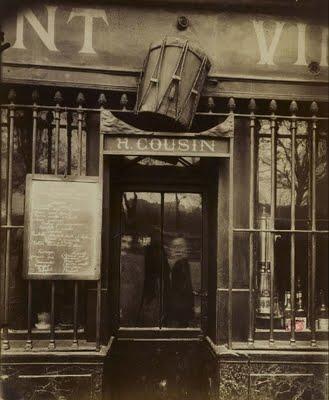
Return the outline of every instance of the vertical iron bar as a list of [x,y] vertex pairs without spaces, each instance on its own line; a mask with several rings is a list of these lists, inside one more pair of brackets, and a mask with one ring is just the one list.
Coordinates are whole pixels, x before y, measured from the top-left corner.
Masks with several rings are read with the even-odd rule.
[[26,342],[25,349],[28,350],[32,349],[32,282],[29,278],[28,283],[28,318],[27,325],[28,323],[27,330],[27,338]]
[[[254,99],[251,99],[249,104],[250,114],[250,171],[249,182],[250,186],[249,195],[249,229],[254,229],[254,224],[255,182],[255,117],[254,112],[256,108],[256,104]],[[250,232],[249,235],[249,324],[248,343],[253,345],[254,339],[254,233]]]
[[[1,106],[1,101],[0,103],[0,153],[2,156],[3,152],[3,137],[2,133],[3,119],[3,109]],[[0,309],[3,310],[4,302],[4,287],[3,289],[4,280],[0,281]],[[0,208],[2,211],[3,193],[3,186],[0,180]],[[0,216],[0,243],[4,243],[3,242],[2,218]],[[0,176],[2,176],[3,166],[3,159],[4,158],[0,157]],[[3,268],[2,255],[0,255],[0,274],[2,274]],[[0,68],[0,79],[1,77],[1,66]]]
[[48,141],[47,164],[47,173],[50,174],[51,174],[52,168],[52,128],[53,116],[52,111],[48,111],[47,114],[47,135]]
[[[307,287],[308,287],[307,291],[307,326],[310,330],[311,312],[311,297],[312,273],[312,235],[308,233],[307,236]],[[312,139],[309,133],[309,129],[310,125],[308,125],[307,146],[308,152],[307,150],[308,164],[308,214],[307,229],[312,229],[312,221],[311,223],[312,217],[312,184],[311,180],[312,180],[311,174],[312,162]]]
[[72,163],[72,113],[69,111],[67,111],[67,174],[70,175],[71,175]]
[[[228,261],[229,265],[228,284],[228,346],[231,350],[232,347],[233,335],[233,326],[232,322],[233,314],[233,301],[232,297],[233,279],[233,238],[234,204],[234,198],[233,194],[234,186],[234,137],[230,137],[230,147],[229,170],[229,225],[228,248]],[[229,98],[228,107],[230,111],[230,115],[234,113],[235,106],[235,102],[233,98]]]
[[275,232],[272,232],[275,228],[276,202],[276,118],[275,113],[277,106],[275,100],[272,100],[270,104],[271,116],[271,158],[271,206],[270,223],[270,227],[272,231],[270,237],[271,241],[270,252],[270,336],[269,341],[270,345],[274,345],[274,284],[275,262]]
[[[96,350],[99,351],[100,349],[100,335],[101,313],[101,277],[97,282],[97,290],[96,313]],[[101,198],[103,201],[103,154],[104,136],[102,132],[100,133],[99,150],[99,182],[101,186]],[[101,111],[102,109],[104,107],[101,107]]]
[[7,191],[6,222],[6,239],[5,262],[4,292],[4,324],[2,346],[3,350],[7,350],[11,347],[8,338],[9,300],[10,274],[10,266],[11,234],[11,229],[7,228],[13,223],[11,222],[12,216],[12,198],[13,160],[14,138],[14,127],[15,109],[14,100],[16,96],[15,91],[10,91],[9,96],[8,96],[11,101],[9,108],[9,132],[7,154]]
[[55,108],[55,114],[54,112],[55,120],[55,161],[54,159],[55,166],[55,170],[54,172],[56,176],[58,174],[59,162],[59,152],[60,132],[60,106],[63,100],[62,96],[60,91],[57,91],[54,96],[54,101],[56,105]]
[[78,95],[76,100],[78,105],[78,175],[81,175],[82,173],[82,128],[83,116],[82,105],[84,104],[85,100],[83,93],[80,92]]
[[36,170],[36,146],[37,126],[37,120],[38,114],[36,104],[34,101],[33,108],[33,112],[32,116],[33,120],[32,135],[32,174],[34,174]]
[[[59,151],[60,129],[60,112],[59,108],[62,100],[61,92],[56,92],[54,98],[56,104],[54,118],[55,116],[55,141],[54,170],[54,174],[58,176],[59,158]],[[51,321],[50,334],[49,349],[55,349],[55,281],[51,281]]]
[[79,109],[78,114],[78,153],[79,151],[78,160],[78,175],[81,175],[82,167],[82,113]]
[[317,149],[316,136],[317,124],[317,120],[316,115],[317,111],[314,106],[313,110],[312,131],[312,165],[311,169],[312,179],[312,214],[311,218],[312,230],[312,239],[311,243],[312,249],[311,282],[311,346],[316,346],[316,302],[315,298],[316,288],[316,235],[314,231],[316,230],[316,171]]
[[54,349],[55,347],[55,281],[51,281],[51,306],[50,325],[50,339],[48,348],[50,349]]
[[[296,227],[295,221],[296,219],[295,211],[296,195],[296,153],[296,124],[295,113],[297,110],[297,105],[295,101],[291,101],[290,110],[293,118],[291,124],[291,191],[291,230],[294,231]],[[296,303],[295,282],[295,233],[291,232],[290,240],[291,244],[290,255],[290,275],[291,297],[291,331],[290,344],[294,345],[296,341],[295,338],[295,308]]]
[[[35,175],[36,169],[36,149],[37,127],[37,119],[38,115],[37,106],[38,92],[34,90],[32,94],[33,106],[33,110],[32,117],[33,121],[32,130],[32,164],[31,173]],[[25,349],[28,350],[32,349],[32,281],[28,279],[28,307],[27,330],[27,338],[26,342]]]
[[75,281],[74,284],[74,306],[73,325],[73,342],[72,346],[74,347],[78,347],[78,291],[79,287],[78,285],[78,281]]
[[[78,109],[78,175],[81,176],[82,174],[82,130],[83,112],[81,111],[82,105],[84,102],[84,97],[82,93],[79,93],[77,97]],[[78,291],[79,287],[78,285],[78,281],[74,281],[74,312],[73,343],[73,347],[78,347],[78,300],[79,302],[78,295]],[[69,118],[68,121],[69,124]]]
[[96,310],[96,350],[100,350],[100,333],[101,313],[101,280],[100,278],[97,282],[97,291]]
[[160,221],[160,236],[161,234],[160,241],[161,244],[160,249],[160,258],[161,256],[160,265],[160,272],[161,270],[160,279],[160,307],[159,311],[160,315],[159,323],[159,327],[162,328],[163,324],[164,310],[164,270],[163,260],[164,254],[163,234],[164,224],[164,194],[165,193],[161,192],[161,200]]
[[55,150],[54,161],[55,165],[54,174],[57,175],[58,175],[59,163],[59,151],[60,131],[60,117],[59,104],[56,105],[55,114]]

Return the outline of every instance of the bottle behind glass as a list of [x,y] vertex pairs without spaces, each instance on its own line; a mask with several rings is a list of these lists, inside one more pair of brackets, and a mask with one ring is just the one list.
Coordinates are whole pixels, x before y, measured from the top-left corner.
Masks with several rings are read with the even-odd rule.
[[324,290],[320,290],[320,303],[317,315],[317,329],[320,331],[328,331],[329,329],[329,324],[328,307],[327,307],[325,298],[326,298]]
[[284,326],[286,331],[290,331],[291,329],[291,317],[292,313],[291,300],[291,295],[290,291],[286,291],[285,294],[285,298],[284,317]]
[[302,292],[298,290],[297,295],[297,306],[295,314],[295,331],[298,332],[305,331],[307,327],[307,318],[305,310],[303,304],[303,299]]

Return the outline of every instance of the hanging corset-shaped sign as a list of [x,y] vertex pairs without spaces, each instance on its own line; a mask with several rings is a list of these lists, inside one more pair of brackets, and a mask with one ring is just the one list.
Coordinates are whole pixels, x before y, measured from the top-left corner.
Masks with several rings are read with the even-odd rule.
[[200,97],[203,86],[210,67],[210,63],[204,52],[187,40],[177,38],[167,37],[162,42],[156,43],[151,45],[146,59],[144,65],[140,83],[138,88],[136,110],[141,117],[146,116],[152,128],[169,129],[188,129],[192,123]]

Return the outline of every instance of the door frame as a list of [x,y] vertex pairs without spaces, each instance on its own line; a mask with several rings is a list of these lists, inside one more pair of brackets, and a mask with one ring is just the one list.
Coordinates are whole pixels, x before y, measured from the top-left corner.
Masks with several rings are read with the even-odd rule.
[[[223,338],[231,343],[232,321],[233,254],[233,189],[234,117],[233,110],[227,116],[219,117],[220,122],[215,126],[203,132],[152,132],[139,129],[130,125],[114,116],[109,110],[101,109],[100,118],[99,165],[99,174],[100,180],[103,184],[103,214],[102,241],[103,245],[102,258],[102,286],[108,294],[111,289],[108,285],[108,263],[104,260],[110,260],[110,253],[107,239],[110,234],[110,227],[112,223],[110,216],[110,184],[111,170],[109,160],[110,156],[126,155],[131,156],[153,156],[155,144],[174,138],[182,144],[177,151],[157,155],[169,157],[178,157],[191,156],[203,159],[211,158],[218,160],[218,166],[216,187],[210,187],[212,208],[217,209],[210,217],[214,228],[211,232],[215,237],[211,246],[214,250],[214,259],[208,260],[209,270],[208,287],[211,292],[211,297],[208,291],[208,312],[209,320],[207,332],[204,332],[211,342],[218,344]],[[214,145],[211,151],[204,152],[202,148],[196,149],[195,143],[199,140],[206,141]],[[151,145],[144,151],[136,152],[136,143],[140,142],[144,145],[153,140],[153,150]],[[108,337],[115,332],[114,327],[111,323],[108,332],[104,332],[104,336]],[[181,337],[176,330],[168,336],[177,338]],[[145,338],[144,332],[140,332],[140,337]],[[188,152],[182,148],[188,144]],[[110,307],[108,314],[113,312]],[[130,148],[129,143],[135,143]],[[100,289],[97,296],[100,297]],[[191,337],[195,337],[194,332]]]
[[[202,183],[196,184],[174,182],[171,184],[160,184],[155,181],[143,182],[121,182],[116,181],[108,183],[110,187],[110,219],[112,222],[109,231],[109,236],[107,242],[110,249],[108,264],[110,268],[108,275],[109,299],[109,307],[111,311],[111,333],[117,337],[154,337],[158,338],[163,337],[196,337],[205,336],[207,329],[207,300],[208,264],[208,250],[207,246],[208,238],[208,186]],[[120,327],[120,318],[119,314],[120,302],[120,267],[121,205],[122,193],[126,191],[162,193],[199,193],[202,197],[202,248],[201,271],[201,314],[200,327],[181,328],[163,327]]]

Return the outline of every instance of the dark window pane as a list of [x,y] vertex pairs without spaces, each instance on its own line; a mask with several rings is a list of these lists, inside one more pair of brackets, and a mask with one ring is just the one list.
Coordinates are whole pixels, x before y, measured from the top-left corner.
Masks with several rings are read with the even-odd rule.
[[123,194],[122,203],[122,229],[121,246],[120,269],[120,318],[121,326],[143,326],[152,327],[159,326],[160,308],[160,288],[161,266],[161,232],[160,228],[161,202],[161,195],[158,193],[145,193],[127,192]]
[[[165,308],[167,316],[167,325],[173,327],[196,327],[200,325],[201,302],[201,273],[202,251],[202,198],[200,194],[182,193],[166,193],[164,196],[164,230],[163,234],[165,251],[168,256],[168,262],[170,269],[170,275],[171,279],[169,293],[165,293],[164,300]],[[164,270],[165,280],[167,272]]]
[[152,327],[196,327],[200,325],[201,303],[202,222],[202,199],[200,194],[182,193],[145,193],[125,192],[122,199],[122,234],[121,239],[120,316],[121,326]]

